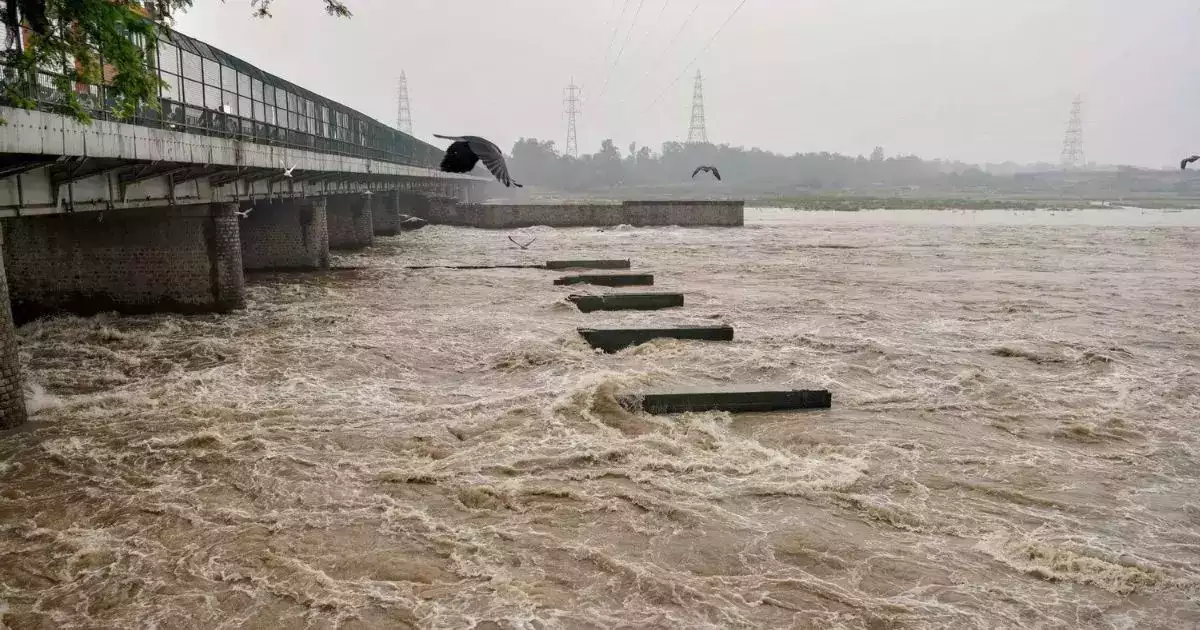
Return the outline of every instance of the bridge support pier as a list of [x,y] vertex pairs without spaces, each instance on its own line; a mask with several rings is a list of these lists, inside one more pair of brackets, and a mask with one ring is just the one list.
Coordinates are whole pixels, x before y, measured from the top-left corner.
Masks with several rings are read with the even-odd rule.
[[216,203],[15,218],[3,221],[4,258],[14,320],[21,323],[45,314],[66,311],[87,315],[110,310],[132,313],[169,311],[180,312],[225,312],[245,306],[245,291],[236,203]]
[[390,236],[400,232],[400,224],[399,191],[387,191],[373,194],[371,198],[371,218],[375,235]]
[[240,220],[240,233],[242,262],[245,270],[311,270],[329,268],[330,247],[326,205],[326,200],[323,196],[256,203],[247,216]]
[[20,370],[17,341],[3,265],[0,260],[0,429],[11,428],[24,423],[27,418],[27,409],[25,403]]
[[417,217],[428,220],[430,208],[430,201],[428,197],[418,193],[409,191],[400,191],[398,198],[398,213]]
[[372,245],[374,234],[370,198],[376,195],[347,194],[329,196],[326,213],[329,237],[329,245],[331,249],[359,249]]

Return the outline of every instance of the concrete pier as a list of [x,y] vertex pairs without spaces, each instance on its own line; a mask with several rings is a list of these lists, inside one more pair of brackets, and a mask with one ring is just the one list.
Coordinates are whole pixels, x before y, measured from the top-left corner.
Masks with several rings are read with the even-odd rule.
[[831,408],[831,392],[824,390],[799,390],[783,388],[779,389],[751,386],[734,387],[669,389],[619,397],[619,403],[630,409],[642,409],[651,414],[715,411],[744,412],[765,412],[783,410]]
[[628,259],[603,259],[599,260],[552,260],[545,263],[544,268],[551,270],[580,269],[627,269],[631,268],[631,261]]
[[0,429],[12,428],[23,423],[27,420],[27,411],[24,399],[15,328],[9,303],[9,297],[2,260],[0,256],[0,322]]
[[643,286],[654,285],[654,274],[580,274],[578,275],[564,276],[554,280],[554,285],[566,285],[585,284],[610,287]]
[[643,344],[655,339],[666,338],[684,340],[711,341],[732,341],[734,333],[733,327],[726,325],[720,326],[683,326],[663,328],[613,329],[579,328],[577,330],[593,348],[598,348],[611,353],[627,347]]
[[311,270],[327,268],[329,264],[329,236],[326,212],[326,200],[323,196],[252,204],[243,204],[243,210],[249,209],[249,214],[239,221],[242,261],[245,270]]
[[569,295],[567,299],[575,305],[579,311],[586,313],[597,311],[636,310],[656,310],[675,307],[682,307],[684,303],[684,295],[680,293],[663,293],[613,293],[598,295]]
[[328,197],[326,210],[330,249],[359,249],[369,246],[373,243],[374,232],[371,207],[371,197],[376,195],[353,194],[335,195]]
[[165,311],[192,312],[224,312],[245,306],[245,291],[236,203],[216,203],[15,218],[3,220],[4,259],[14,320],[20,323],[44,314],[62,311],[89,314],[111,310],[133,313]]

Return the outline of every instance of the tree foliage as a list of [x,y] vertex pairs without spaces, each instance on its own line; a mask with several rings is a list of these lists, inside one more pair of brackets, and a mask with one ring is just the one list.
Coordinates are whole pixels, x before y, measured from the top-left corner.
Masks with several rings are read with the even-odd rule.
[[[113,104],[112,115],[126,119],[144,105],[157,109],[159,89],[162,84],[154,64],[158,35],[173,25],[173,15],[194,5],[192,0],[156,0],[145,10],[139,0],[6,0],[3,15],[7,43],[21,42],[21,46],[7,46],[3,61],[5,66],[4,97],[16,107],[34,108],[33,88],[39,71],[53,77],[53,87],[67,113],[82,121],[91,120],[87,109],[74,88],[78,84],[103,85]],[[270,17],[273,0],[248,0],[253,16],[263,18]],[[326,12],[333,16],[348,17],[351,13],[341,0],[322,0]]]
[[[974,166],[962,163],[920,159],[917,155],[884,157],[883,148],[876,148],[870,157],[854,157],[825,152],[784,155],[758,149],[708,144],[662,143],[660,152],[654,152],[647,146],[630,145],[631,153],[623,157],[612,140],[604,140],[598,153],[574,158],[558,154],[553,142],[522,138],[513,147],[510,171],[521,174],[522,182],[570,192],[596,192],[639,187],[671,187],[711,183],[735,194],[788,194],[855,189],[864,190],[924,185],[940,187],[966,188],[988,182],[989,177]],[[716,165],[724,180],[717,185],[706,172],[691,177],[695,167],[702,164]]]

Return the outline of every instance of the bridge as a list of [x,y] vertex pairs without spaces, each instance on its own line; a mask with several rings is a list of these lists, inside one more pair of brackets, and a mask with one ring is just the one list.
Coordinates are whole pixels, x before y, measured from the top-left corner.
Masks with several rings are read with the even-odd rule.
[[330,249],[366,247],[375,236],[397,233],[401,214],[424,214],[465,201],[480,201],[490,180],[473,175],[437,171],[442,150],[176,31],[164,35],[157,49],[157,69],[164,82],[158,108],[142,107],[131,118],[116,121],[110,114],[114,101],[103,85],[76,85],[75,92],[94,120],[85,125],[67,113],[51,72],[28,76],[6,67],[0,88],[12,87],[37,105],[29,111],[0,103],[0,216],[3,256],[0,272],[0,316],[0,428],[20,424],[26,417],[13,325],[51,312],[223,312],[245,306],[245,270],[320,269],[328,267]]

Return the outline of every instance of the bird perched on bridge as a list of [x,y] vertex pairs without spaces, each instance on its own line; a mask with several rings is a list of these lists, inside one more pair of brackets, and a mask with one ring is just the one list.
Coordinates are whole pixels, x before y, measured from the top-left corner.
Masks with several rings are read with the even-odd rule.
[[524,187],[509,176],[503,154],[497,145],[483,138],[475,136],[448,136],[432,134],[436,137],[454,141],[447,149],[440,166],[443,172],[464,173],[470,172],[481,160],[494,177],[507,187],[511,186]]
[[696,174],[702,171],[711,172],[719,182],[721,178],[720,174],[717,168],[709,165],[701,165],[694,170],[692,176],[693,179],[696,175]]
[[1185,158],[1180,162],[1180,166],[1181,170],[1186,170],[1187,165],[1200,159],[1200,155],[1192,155],[1192,156]]

